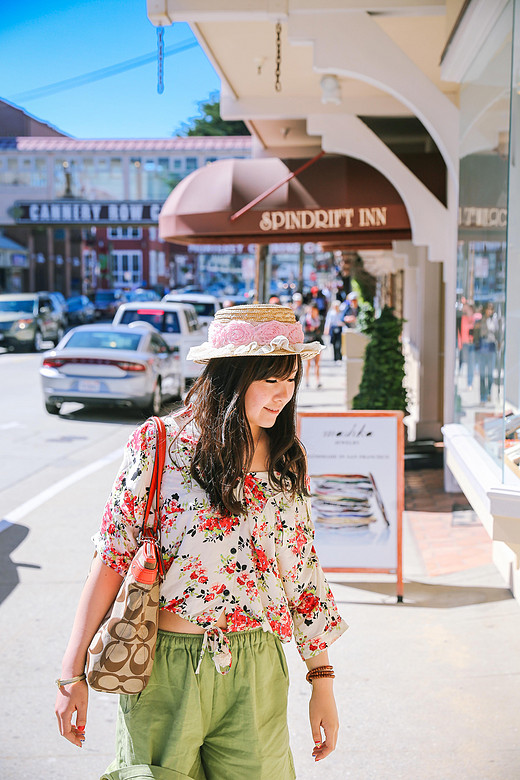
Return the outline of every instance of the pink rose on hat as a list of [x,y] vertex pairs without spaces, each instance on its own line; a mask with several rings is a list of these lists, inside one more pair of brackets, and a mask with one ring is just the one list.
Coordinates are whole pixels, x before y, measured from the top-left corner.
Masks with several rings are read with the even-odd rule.
[[238,320],[229,323],[223,328],[224,345],[228,344],[232,344],[236,346],[249,344],[253,340],[254,334],[254,327],[248,323]]
[[208,331],[208,340],[211,345],[216,348],[219,348],[223,346],[227,343],[225,339],[225,330],[226,326],[216,322],[210,324]]
[[294,324],[287,327],[286,335],[290,344],[304,343],[304,335],[302,326],[300,322]]
[[276,321],[268,321],[256,326],[254,336],[256,342],[261,345],[270,344],[275,337],[282,335],[286,335],[286,330],[283,323]]

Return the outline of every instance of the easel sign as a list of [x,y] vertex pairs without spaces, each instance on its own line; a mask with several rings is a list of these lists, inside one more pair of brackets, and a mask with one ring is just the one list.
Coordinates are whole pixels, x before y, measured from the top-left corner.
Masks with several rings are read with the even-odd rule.
[[403,592],[402,563],[402,514],[404,507],[404,436],[403,413],[398,411],[349,411],[337,413],[298,412],[298,435],[306,449],[311,482],[312,506],[316,548],[323,567],[326,571],[388,573],[397,575],[397,601],[402,602]]

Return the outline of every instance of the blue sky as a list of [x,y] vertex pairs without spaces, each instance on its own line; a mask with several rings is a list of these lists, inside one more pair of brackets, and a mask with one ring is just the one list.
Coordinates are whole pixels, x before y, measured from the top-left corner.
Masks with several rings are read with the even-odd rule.
[[[164,93],[157,94],[157,62],[153,62],[111,77],[35,99],[19,96],[22,93],[155,52],[157,47],[156,29],[146,17],[146,0],[24,0],[18,3],[3,3],[0,18],[0,98],[8,100],[35,116],[78,138],[108,138],[169,137],[184,121],[198,113],[197,103],[219,88],[221,83],[200,47],[196,46],[164,58]],[[168,47],[196,41],[189,27],[180,23],[164,29],[164,46]]]

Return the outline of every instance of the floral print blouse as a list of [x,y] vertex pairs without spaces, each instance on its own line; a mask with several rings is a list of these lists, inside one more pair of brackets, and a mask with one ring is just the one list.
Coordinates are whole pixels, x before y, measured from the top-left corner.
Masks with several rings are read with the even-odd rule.
[[[302,659],[307,659],[325,650],[348,628],[340,616],[314,549],[309,499],[298,495],[294,501],[270,486],[266,472],[248,473],[242,491],[248,514],[240,516],[224,514],[210,506],[206,493],[190,475],[190,460],[197,442],[192,426],[181,429],[187,418],[177,415],[164,417],[167,433],[166,458],[162,481],[160,505],[162,554],[166,573],[160,589],[160,606],[203,628],[205,633],[201,658],[206,647],[211,651],[218,671],[225,673],[231,665],[227,637],[216,625],[223,611],[227,619],[227,631],[246,631],[259,628],[277,635],[282,642],[289,642],[293,633]],[[153,467],[155,448],[155,427],[149,420],[132,434],[126,447],[123,462],[106,505],[100,530],[94,539],[103,562],[124,576],[135,553]]]

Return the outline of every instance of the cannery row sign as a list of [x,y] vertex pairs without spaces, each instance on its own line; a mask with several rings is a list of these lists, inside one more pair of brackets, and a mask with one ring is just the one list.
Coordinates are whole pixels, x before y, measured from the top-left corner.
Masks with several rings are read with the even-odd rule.
[[11,211],[15,222],[22,224],[71,224],[82,225],[95,224],[99,225],[106,224],[157,225],[162,202],[151,201],[69,201],[39,201],[25,202],[17,201]]

